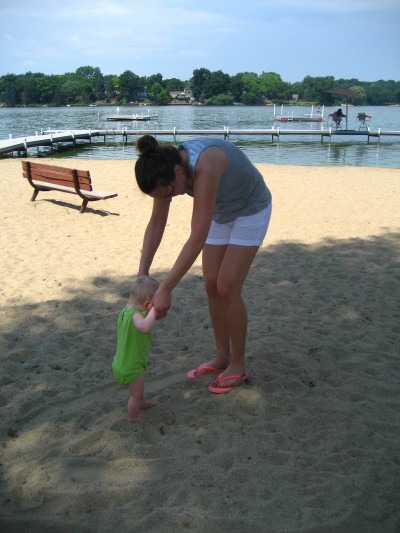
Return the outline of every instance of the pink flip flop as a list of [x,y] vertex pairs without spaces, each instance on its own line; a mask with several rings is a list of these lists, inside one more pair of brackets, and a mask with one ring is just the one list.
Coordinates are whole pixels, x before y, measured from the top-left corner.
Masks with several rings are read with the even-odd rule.
[[[227,393],[233,388],[237,386],[245,380],[247,379],[248,375],[247,373],[240,375],[234,375],[223,377],[221,372],[213,383],[209,386],[208,390],[212,393],[218,394],[223,393]],[[225,385],[224,383],[230,380],[236,380],[230,385]]]
[[194,369],[191,370],[187,372],[187,378],[189,379],[193,379],[209,374],[215,373],[219,373],[225,369],[223,368],[217,368],[211,365],[209,365],[205,363],[202,363],[198,368]]

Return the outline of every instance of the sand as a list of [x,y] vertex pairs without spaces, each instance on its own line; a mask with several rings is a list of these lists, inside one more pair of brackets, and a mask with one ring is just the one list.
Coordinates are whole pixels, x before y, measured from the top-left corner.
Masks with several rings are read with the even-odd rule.
[[[127,424],[126,408],[127,392],[113,381],[110,369],[116,342],[116,319],[137,269],[144,228],[151,209],[151,200],[136,189],[132,161],[57,160],[55,164],[91,170],[96,189],[116,190],[119,197],[92,205],[81,216],[78,197],[48,191],[30,203],[31,187],[21,176],[20,160],[0,160],[1,234],[1,367],[0,371],[1,447],[1,530],[5,532],[201,532],[394,533],[400,531],[400,320],[399,299],[400,169],[306,167],[258,165],[273,193],[273,216],[269,232],[243,289],[249,312],[249,333],[247,346],[248,382],[226,395],[211,395],[207,389],[210,377],[188,382],[186,371],[213,356],[213,341],[199,259],[176,289],[168,318],[157,323],[146,380],[147,398],[158,402],[145,424]],[[190,229],[191,199],[175,198],[168,226],[152,272],[159,280],[168,272]]]

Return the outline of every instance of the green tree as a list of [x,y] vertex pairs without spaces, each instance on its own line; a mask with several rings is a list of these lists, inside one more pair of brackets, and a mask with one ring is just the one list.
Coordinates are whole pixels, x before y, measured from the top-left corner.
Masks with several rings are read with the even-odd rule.
[[105,98],[105,82],[103,74],[101,73],[100,69],[96,69],[96,71],[93,76],[92,81],[92,87],[95,100],[104,100]]
[[[114,81],[115,77],[112,75],[107,75],[105,76],[104,77],[104,90],[105,98],[110,99],[110,98],[114,98],[116,95],[116,91],[119,85],[116,86],[114,85]],[[119,80],[118,83],[119,84]]]
[[203,102],[206,94],[206,86],[211,76],[211,71],[205,68],[201,68],[193,71],[193,75],[191,79],[191,85],[194,99],[198,101]]
[[280,75],[274,72],[262,72],[259,78],[259,83],[263,96],[270,100],[275,101],[282,101],[287,99],[288,93],[288,84],[283,82]]
[[220,70],[211,72],[205,81],[203,85],[203,94],[205,99],[210,97],[228,93],[230,88],[230,79],[229,75],[224,73]]
[[100,70],[98,67],[86,66],[82,66],[84,67],[79,67],[75,72],[77,76],[91,80],[93,78],[94,78],[95,74],[100,72]]
[[149,87],[147,89],[149,98],[154,101],[155,101],[163,90],[163,86],[159,83],[154,83]]
[[62,91],[66,99],[66,103],[74,103],[80,100],[85,101],[87,94],[91,92],[91,87],[86,80],[79,79],[73,74],[69,74],[65,76],[65,80],[62,86]]
[[162,75],[159,73],[146,77],[145,77],[143,81],[147,86],[148,88],[157,83],[161,85],[162,87],[164,86],[163,79]]
[[192,78],[186,83],[174,77],[164,81],[160,73],[147,77],[141,77],[128,70],[119,76],[113,75],[103,76],[98,67],[84,66],[78,68],[75,72],[48,76],[41,73],[28,72],[20,75],[10,74],[0,77],[0,101],[8,106],[42,104],[64,105],[68,102],[91,102],[96,100],[109,99],[119,96],[120,100],[129,101],[147,98],[146,87],[154,102],[165,103],[169,100],[169,90],[191,88],[195,99],[212,105],[231,102],[239,102],[247,105],[262,104],[267,98],[275,102],[289,100],[292,94],[298,94],[300,100],[328,105],[340,102],[340,97],[325,91],[337,87],[348,87],[360,97],[354,102],[375,105],[383,105],[400,103],[400,82],[392,80],[378,80],[371,83],[354,79],[336,79],[332,76],[320,77],[306,76],[303,80],[292,84],[283,81],[278,73],[262,71],[261,75],[251,72],[239,73],[231,77],[220,70],[213,72],[204,68],[194,70]]
[[242,94],[244,89],[244,86],[241,74],[236,74],[236,75],[230,78],[229,91],[229,92],[232,96],[234,101],[236,102],[240,102],[242,98]]
[[330,76],[322,77],[316,77],[306,76],[301,84],[300,99],[304,101],[311,102],[317,102],[323,104],[329,104],[333,102],[334,98],[331,94],[325,92],[326,90],[334,88],[336,86],[335,84],[334,77]]
[[8,74],[2,77],[2,87],[1,100],[4,101],[7,106],[12,107],[16,106],[19,102],[19,97],[17,85],[17,81],[18,77],[13,74]]
[[256,105],[262,103],[263,90],[262,89],[259,82],[258,75],[250,72],[246,72],[242,74],[243,90],[241,102],[246,105]]
[[359,85],[352,85],[351,87],[350,85],[350,90],[359,96],[357,103],[364,103],[366,100],[366,93],[364,87]]
[[219,106],[233,105],[234,101],[233,97],[230,95],[224,94],[220,94],[218,95],[213,97],[209,99],[207,99],[205,103],[208,105]]
[[37,89],[37,86],[35,76],[32,72],[27,72],[26,74],[19,76],[18,80],[17,82],[20,88],[21,100],[23,105],[28,105],[40,102],[40,95]]
[[144,88],[143,83],[138,75],[134,74],[131,70],[125,70],[119,78],[120,99],[124,100],[128,102],[137,100],[139,93],[143,92]]
[[69,103],[73,103],[76,101],[77,97],[81,95],[81,84],[76,80],[69,79],[64,82],[62,86],[62,91],[66,98],[66,102]]
[[165,88],[169,91],[178,90],[183,91],[185,88],[185,82],[176,78],[172,78],[164,80],[164,84]]
[[159,105],[165,105],[169,103],[172,99],[167,89],[163,88],[158,94],[156,100],[155,98],[155,103]]
[[386,84],[383,80],[379,80],[379,81],[372,83],[367,87],[366,92],[368,103],[372,105],[384,105],[390,103],[392,99],[390,92],[386,85]]
[[36,103],[47,104],[54,104],[55,94],[58,87],[58,76],[52,75],[36,74],[35,76],[37,89],[38,99]]

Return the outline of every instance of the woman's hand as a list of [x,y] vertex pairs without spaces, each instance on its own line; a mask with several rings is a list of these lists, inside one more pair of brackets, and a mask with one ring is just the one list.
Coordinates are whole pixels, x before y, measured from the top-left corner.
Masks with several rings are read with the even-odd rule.
[[154,294],[150,305],[154,306],[155,310],[156,318],[157,319],[165,318],[171,306],[171,293],[161,287],[160,287]]

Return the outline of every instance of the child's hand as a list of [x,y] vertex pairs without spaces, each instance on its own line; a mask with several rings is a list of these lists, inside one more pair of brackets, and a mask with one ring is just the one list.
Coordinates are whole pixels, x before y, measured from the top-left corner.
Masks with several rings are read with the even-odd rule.
[[157,320],[166,317],[169,310],[171,306],[171,296],[170,292],[163,290],[159,288],[154,295],[151,301],[155,308],[156,316]]

